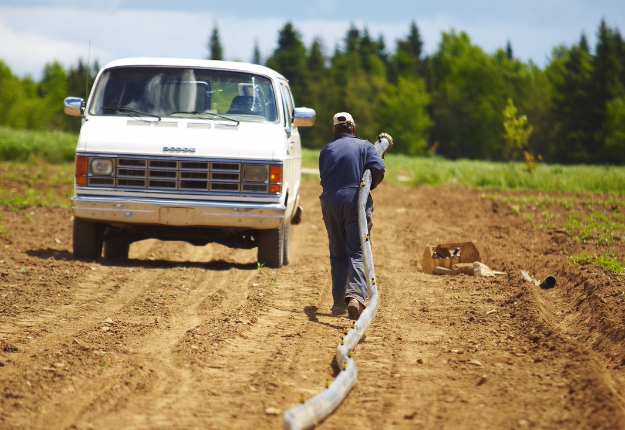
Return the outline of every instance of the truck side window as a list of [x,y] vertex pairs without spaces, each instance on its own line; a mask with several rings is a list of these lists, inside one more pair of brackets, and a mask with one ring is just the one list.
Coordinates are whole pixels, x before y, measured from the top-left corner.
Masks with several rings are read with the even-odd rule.
[[292,99],[289,90],[285,86],[281,84],[280,88],[281,88],[282,97],[283,101],[283,108],[285,112],[286,127],[291,127],[293,110]]
[[293,115],[293,113],[295,105],[293,97],[291,92],[289,88],[287,87],[286,86],[286,91],[288,96],[287,98],[287,102],[288,102],[291,115]]

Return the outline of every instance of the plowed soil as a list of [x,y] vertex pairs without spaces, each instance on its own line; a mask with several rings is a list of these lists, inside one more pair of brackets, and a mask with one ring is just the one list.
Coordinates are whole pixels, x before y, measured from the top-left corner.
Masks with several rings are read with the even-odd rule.
[[[187,243],[148,241],[132,244],[129,260],[76,261],[71,254],[71,210],[63,208],[33,207],[20,212],[0,209],[5,230],[0,236],[0,429],[281,429],[282,412],[320,391],[337,370],[333,357],[347,319],[332,317],[327,239],[318,203],[319,182],[308,179],[302,187],[303,223],[292,227],[291,264],[279,270],[257,267],[255,250],[234,250],[216,245],[195,248]],[[622,276],[608,274],[596,266],[570,266],[569,254],[587,249],[561,232],[535,229],[503,206],[480,198],[480,192],[461,188],[402,188],[383,183],[374,193],[373,250],[381,302],[379,312],[354,356],[358,371],[358,383],[340,407],[317,428],[492,429],[625,429],[625,284]],[[485,264],[508,274],[492,278],[421,274],[420,263],[425,244],[473,240]],[[539,279],[551,273],[557,277],[557,287],[545,291],[522,279],[518,269],[525,269]],[[622,256],[625,247],[618,241],[612,249]]]

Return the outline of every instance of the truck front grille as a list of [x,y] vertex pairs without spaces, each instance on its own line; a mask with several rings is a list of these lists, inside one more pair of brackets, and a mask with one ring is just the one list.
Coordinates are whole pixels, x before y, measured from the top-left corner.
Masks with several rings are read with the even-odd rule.
[[231,191],[238,192],[239,190],[239,184],[217,183],[211,183],[210,186],[211,191]]
[[175,190],[177,185],[175,181],[158,181],[150,180],[148,183],[148,188],[168,189],[172,189]]
[[145,177],[146,173],[146,170],[129,169],[123,168],[119,168],[118,171],[118,177]]
[[118,179],[117,186],[120,187],[128,187],[145,188],[145,180],[120,179]]
[[181,181],[180,184],[180,189],[195,190],[207,190],[208,188],[208,181]]
[[146,165],[146,160],[134,159],[118,159],[118,166],[136,166],[145,167]]
[[114,186],[115,179],[111,178],[106,178],[90,177],[89,180],[88,184],[91,186]]
[[235,163],[234,163],[212,162],[212,170],[234,171],[240,172],[240,164],[236,163]]
[[243,184],[242,190],[245,192],[263,193],[267,193],[268,190],[267,185],[253,184]]
[[218,181],[232,181],[239,182],[240,178],[239,173],[230,173],[212,172],[211,175],[211,180]]
[[246,182],[243,177],[242,163],[233,162],[202,160],[197,161],[164,159],[148,159],[120,157],[116,159],[115,164],[114,175],[106,177],[89,175],[88,185],[96,187],[114,187],[128,189],[148,189],[157,190],[218,193],[268,193],[269,189],[268,183]]

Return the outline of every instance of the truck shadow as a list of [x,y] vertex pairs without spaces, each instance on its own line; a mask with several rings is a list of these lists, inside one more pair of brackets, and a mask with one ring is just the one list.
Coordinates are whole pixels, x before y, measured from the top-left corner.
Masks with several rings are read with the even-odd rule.
[[46,249],[30,250],[25,252],[27,255],[44,260],[53,259],[59,261],[68,261],[84,262],[89,261],[96,262],[103,266],[138,268],[200,268],[208,270],[225,271],[232,269],[247,270],[257,270],[257,263],[241,263],[219,260],[204,262],[183,262],[158,259],[152,260],[124,259],[108,259],[100,258],[96,260],[84,260],[75,258],[73,254],[65,250],[61,250],[50,248]]

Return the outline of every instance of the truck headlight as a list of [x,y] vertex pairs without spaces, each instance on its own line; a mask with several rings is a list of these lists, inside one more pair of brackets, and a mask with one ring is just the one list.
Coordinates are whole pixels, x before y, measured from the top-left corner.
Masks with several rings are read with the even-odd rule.
[[262,165],[246,165],[244,169],[244,180],[247,182],[266,182],[267,178],[267,167]]
[[91,160],[90,166],[90,170],[91,174],[95,175],[108,176],[113,173],[113,162],[111,159],[103,158],[96,158]]

